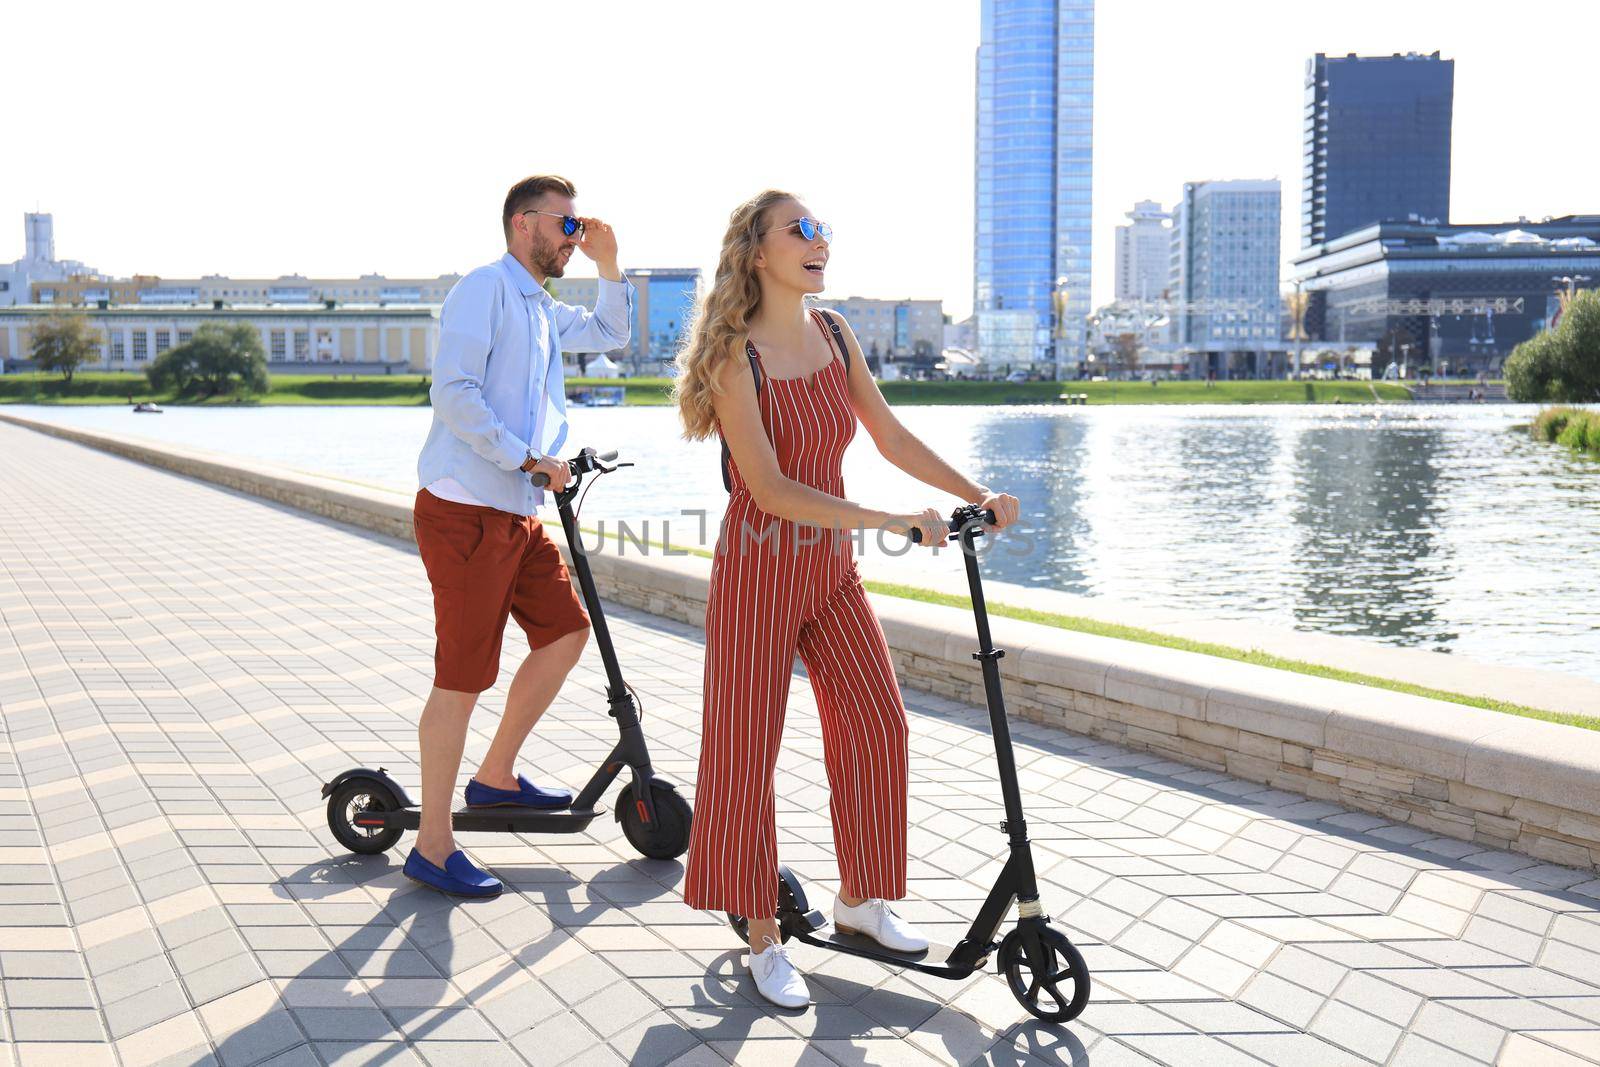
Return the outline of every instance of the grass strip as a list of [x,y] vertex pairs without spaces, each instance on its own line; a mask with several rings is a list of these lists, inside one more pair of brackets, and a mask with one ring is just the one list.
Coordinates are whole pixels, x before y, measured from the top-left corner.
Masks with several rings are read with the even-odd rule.
[[[1576,713],[1558,712],[1489,698],[1457,693],[1284,657],[1256,649],[1245,650],[1212,642],[1198,641],[1141,628],[1076,616],[1041,611],[990,601],[987,606],[991,614],[1088,634],[1185,651],[1297,673],[1373,687],[1467,706],[1600,731],[1600,719]],[[869,581],[864,583],[871,592],[970,610],[970,598],[893,583]]]
[[[1591,730],[1600,730],[1600,718],[1575,713],[1559,712],[1489,698],[1463,694],[1275,655],[1258,649],[1242,649],[1217,643],[1198,641],[1142,628],[1083,617],[1038,610],[987,600],[989,614],[1086,634],[1184,651],[1306,675],[1340,681]],[[862,583],[869,592],[971,611],[970,597],[897,583],[869,580]],[[703,548],[672,546],[673,552],[711,559],[714,553]],[[621,542],[621,534],[581,528],[583,535]],[[662,542],[644,541],[651,548],[666,548]],[[628,542],[638,548],[638,542],[630,538]]]
[[[1407,389],[1394,383],[1257,381],[1189,382],[1086,382],[882,381],[881,388],[889,403],[907,405],[1061,405],[1063,395],[1085,395],[1089,404],[1368,404],[1409,401]],[[234,407],[320,405],[381,406],[427,406],[429,380],[425,375],[276,374],[267,393],[247,398],[220,395],[203,401],[151,391],[143,374],[82,370],[69,385],[57,375],[26,372],[0,376],[0,403],[117,405],[150,400],[166,406]],[[672,403],[670,378],[594,379],[578,377],[566,380],[569,393],[621,387],[626,406],[660,406]]]

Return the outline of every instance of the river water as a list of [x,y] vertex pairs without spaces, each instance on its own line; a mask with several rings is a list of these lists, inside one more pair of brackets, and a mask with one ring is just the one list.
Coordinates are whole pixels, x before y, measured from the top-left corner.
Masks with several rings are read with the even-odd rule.
[[[1023,500],[1022,528],[984,566],[997,579],[1121,601],[1458,653],[1478,660],[1560,670],[1600,679],[1600,464],[1533,441],[1519,427],[1533,417],[1531,406],[1306,406],[902,407],[901,420],[953,463]],[[126,407],[8,407],[19,415],[268,460],[300,469],[403,490],[415,490],[415,458],[432,416],[427,408],[353,407],[174,408],[159,416],[132,415]],[[639,466],[597,483],[582,512],[585,527],[623,520],[650,538],[697,546],[714,539],[724,500],[715,445],[682,442],[670,408],[574,409],[570,442],[619,449]],[[894,511],[952,504],[887,464],[861,432],[846,459],[846,485],[854,500]],[[868,575],[903,578],[921,557],[903,556]]]

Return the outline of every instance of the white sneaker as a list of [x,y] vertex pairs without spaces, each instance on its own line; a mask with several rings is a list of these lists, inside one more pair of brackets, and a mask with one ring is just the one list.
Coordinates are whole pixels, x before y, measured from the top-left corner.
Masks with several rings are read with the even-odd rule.
[[928,948],[928,940],[912,925],[892,912],[884,899],[868,898],[858,905],[849,907],[836,897],[834,907],[834,926],[841,932],[869,937],[890,950],[909,953],[919,952]]
[[755,979],[757,988],[764,998],[783,1008],[804,1008],[810,1003],[809,990],[803,978],[794,965],[783,945],[769,937],[764,940],[767,946],[760,954],[753,954],[750,960],[750,970]]

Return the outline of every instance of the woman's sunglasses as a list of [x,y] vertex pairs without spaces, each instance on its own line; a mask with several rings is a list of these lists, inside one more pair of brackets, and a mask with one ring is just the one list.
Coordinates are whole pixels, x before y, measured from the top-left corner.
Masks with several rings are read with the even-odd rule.
[[764,231],[763,234],[793,227],[797,227],[800,235],[807,241],[812,241],[820,234],[824,240],[831,242],[833,235],[833,230],[830,225],[808,217],[801,217],[789,223]]
[[577,218],[569,215],[535,209],[529,209],[521,214],[537,214],[560,218],[562,222],[562,231],[564,236],[571,236],[575,234],[582,236],[585,230],[583,222]]

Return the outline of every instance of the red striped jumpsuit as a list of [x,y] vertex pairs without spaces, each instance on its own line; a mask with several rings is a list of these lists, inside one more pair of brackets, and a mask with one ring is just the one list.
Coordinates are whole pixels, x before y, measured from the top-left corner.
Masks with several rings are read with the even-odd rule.
[[[707,605],[703,733],[684,897],[689,906],[763,919],[775,915],[777,856],[774,778],[795,654],[805,663],[816,699],[831,793],[830,812],[843,894],[898,900],[906,894],[907,732],[905,712],[885,638],[862,587],[848,534],[806,526],[761,512],[730,459],[730,497],[714,558]],[[838,356],[808,380],[763,378],[757,402],[781,472],[794,481],[843,498],[842,458],[855,430],[844,362]]]

